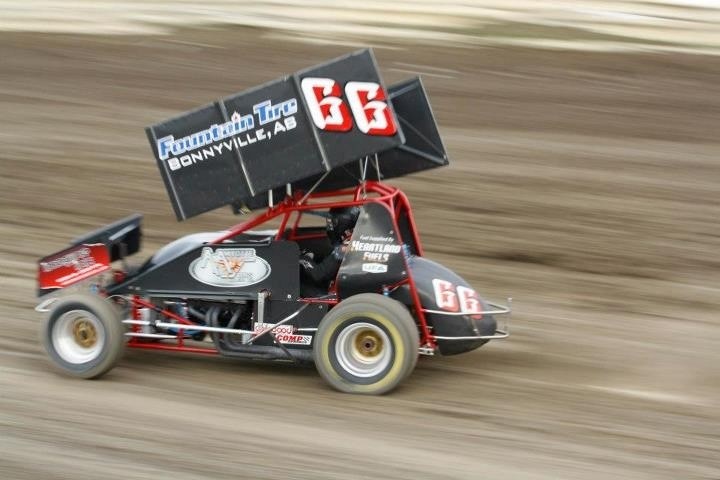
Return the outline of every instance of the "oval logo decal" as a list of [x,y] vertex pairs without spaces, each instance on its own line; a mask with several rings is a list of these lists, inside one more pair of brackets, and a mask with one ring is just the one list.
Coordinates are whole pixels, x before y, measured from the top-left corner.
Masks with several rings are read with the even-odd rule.
[[259,283],[264,280],[270,275],[271,269],[267,261],[257,256],[254,248],[227,248],[219,247],[214,250],[210,247],[204,247],[201,252],[201,256],[190,263],[189,270],[190,275],[201,283],[218,287],[245,287]]

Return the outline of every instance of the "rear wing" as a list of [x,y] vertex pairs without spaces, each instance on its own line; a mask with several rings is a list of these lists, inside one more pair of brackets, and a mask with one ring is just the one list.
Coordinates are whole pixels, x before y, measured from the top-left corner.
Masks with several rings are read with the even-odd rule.
[[111,263],[140,251],[142,233],[141,229],[142,215],[135,214],[96,230],[74,240],[68,248],[40,259],[38,263],[38,297],[80,282],[111,269]]
[[[422,83],[415,79],[385,89],[372,50],[365,49],[281,78],[148,127],[146,132],[177,218],[183,220],[224,205],[232,205],[236,208],[259,208],[267,205],[271,196],[279,200],[291,189],[324,191],[356,185],[363,179],[391,178],[447,164],[447,158]],[[361,167],[355,162],[366,158],[372,168]]]

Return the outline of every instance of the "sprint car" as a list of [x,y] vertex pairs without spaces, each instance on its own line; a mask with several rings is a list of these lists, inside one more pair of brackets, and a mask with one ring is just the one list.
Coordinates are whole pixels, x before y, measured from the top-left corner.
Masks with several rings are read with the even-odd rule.
[[[72,376],[95,379],[116,366],[126,348],[164,350],[245,358],[314,363],[323,380],[342,393],[381,394],[393,390],[414,370],[419,355],[451,355],[472,351],[491,340],[508,337],[507,327],[499,327],[495,317],[511,312],[509,306],[486,302],[466,281],[445,267],[426,258],[407,195],[383,180],[449,164],[423,85],[418,77],[385,89],[371,50],[365,49],[290,75],[148,127],[146,132],[177,218],[182,220],[222,206],[231,206],[235,214],[259,213],[223,231],[195,233],[169,243],[140,264],[130,266],[127,258],[141,251],[142,215],[136,214],[78,238],[67,248],[38,261],[38,311],[47,313],[41,328],[42,343],[54,367]],[[356,206],[360,212],[335,278],[323,286],[310,282],[300,267],[301,252],[322,260],[333,250],[321,220],[332,208]]]

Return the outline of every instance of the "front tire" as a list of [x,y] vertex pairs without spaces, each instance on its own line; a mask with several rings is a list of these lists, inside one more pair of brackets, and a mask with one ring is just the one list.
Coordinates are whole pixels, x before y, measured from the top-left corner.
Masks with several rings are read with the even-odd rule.
[[101,297],[90,294],[75,294],[63,298],[56,303],[43,323],[41,330],[41,341],[53,365],[62,372],[75,377],[88,379],[100,377],[114,367],[123,354],[125,345],[124,330],[117,308]]
[[334,388],[347,393],[380,395],[391,391],[413,371],[418,359],[419,334],[416,324],[407,309],[400,303],[382,295],[366,293],[353,296],[334,307],[322,320],[315,336],[313,354],[318,373]]

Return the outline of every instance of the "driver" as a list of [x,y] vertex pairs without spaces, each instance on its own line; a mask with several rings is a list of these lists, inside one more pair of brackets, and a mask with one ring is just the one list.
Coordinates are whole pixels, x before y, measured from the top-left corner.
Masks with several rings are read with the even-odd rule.
[[325,287],[336,277],[346,251],[360,212],[360,207],[355,206],[351,207],[334,207],[330,209],[327,218],[326,231],[332,247],[332,252],[319,262],[315,262],[312,252],[303,252],[300,259],[300,264],[305,275],[316,285]]

